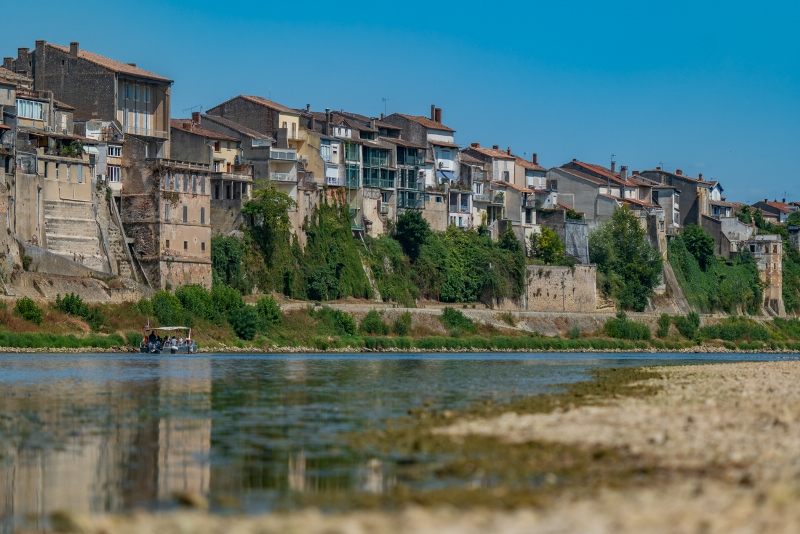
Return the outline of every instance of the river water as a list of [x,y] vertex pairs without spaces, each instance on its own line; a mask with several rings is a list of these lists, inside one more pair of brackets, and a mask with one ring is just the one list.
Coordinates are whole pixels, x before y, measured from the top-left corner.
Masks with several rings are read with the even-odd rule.
[[562,354],[479,354],[295,355],[210,355],[153,357],[146,355],[0,355],[0,532],[13,532],[18,526],[37,527],[52,510],[69,510],[80,513],[118,512],[141,508],[160,510],[173,508],[175,492],[189,491],[210,497],[213,510],[257,513],[292,505],[292,496],[306,492],[387,491],[395,482],[392,458],[352,451],[342,437],[343,433],[381,427],[383,421],[405,415],[413,408],[458,409],[489,399],[502,402],[518,396],[555,391],[559,384],[587,379],[590,370],[605,367],[776,359],[775,355]]

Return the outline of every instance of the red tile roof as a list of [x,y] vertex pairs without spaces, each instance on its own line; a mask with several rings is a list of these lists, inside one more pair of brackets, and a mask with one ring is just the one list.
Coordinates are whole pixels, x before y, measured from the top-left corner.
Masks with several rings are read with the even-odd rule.
[[400,116],[417,123],[425,127],[425,128],[446,131],[455,132],[455,130],[435,121],[423,116],[414,116],[401,114],[397,114]]
[[526,169],[530,170],[543,171],[547,172],[547,169],[537,164],[535,164],[531,161],[522,158],[517,156],[513,156],[516,158],[516,164]]
[[202,121],[210,121],[226,127],[235,131],[247,137],[255,139],[266,139],[274,141],[272,137],[268,135],[246,127],[227,118],[215,115],[209,115],[203,114],[201,117]]
[[793,206],[787,203],[775,201],[768,201],[763,203],[768,205],[783,212],[788,213],[795,211],[796,206]]
[[429,142],[431,145],[450,148],[460,148],[460,145],[453,143],[441,141],[437,141],[431,140]]
[[211,139],[217,140],[234,141],[238,142],[240,140],[234,137],[212,131],[195,124],[192,124],[191,119],[170,119],[170,127],[188,133],[193,134]]
[[599,174],[618,185],[632,185],[620,179],[619,175],[613,172],[609,169],[597,164],[591,164],[575,160],[572,163],[584,168],[588,170]]
[[498,159],[515,160],[514,156],[508,154],[506,151],[492,148],[469,146],[466,150],[472,150],[494,159]]
[[295,114],[299,114],[299,112],[277,103],[267,99],[259,96],[247,95],[239,95],[233,99],[229,100],[228,102],[237,98],[241,98],[246,100],[280,112],[285,112]]
[[[173,80],[163,77],[137,67],[121,62],[84,50],[79,50],[78,57],[114,72],[163,82],[172,83]],[[47,46],[68,54],[71,48],[67,47],[48,43]]]
[[630,198],[624,198],[626,199],[622,199],[624,203],[625,202],[646,207],[659,207],[655,204],[654,204],[644,201],[636,199]]

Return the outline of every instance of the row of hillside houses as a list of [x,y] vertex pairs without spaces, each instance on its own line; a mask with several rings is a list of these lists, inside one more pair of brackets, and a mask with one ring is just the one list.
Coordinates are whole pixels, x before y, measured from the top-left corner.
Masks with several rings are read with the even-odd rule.
[[[231,235],[243,224],[241,208],[256,187],[272,183],[298,204],[290,215],[295,236],[303,243],[302,221],[325,196],[349,203],[354,236],[381,235],[407,210],[419,210],[433,229],[486,227],[494,238],[509,228],[524,242],[544,224],[557,230],[573,256],[588,263],[586,236],[590,227],[610,218],[615,207],[628,206],[636,213],[655,247],[665,253],[667,239],[688,224],[700,224],[717,238],[721,254],[737,249],[738,237],[755,235],[729,222],[739,205],[725,201],[720,183],[658,168],[642,172],[574,160],[550,169],[539,164],[538,156],[521,157],[509,148],[461,142],[435,105],[427,115],[394,114],[371,117],[342,110],[287,107],[259,96],[240,95],[186,118],[171,117],[172,79],[82,49],[76,41],[66,47],[37,40],[33,49],[19,48],[16,57],[5,57],[0,72],[0,155],[3,164],[1,209],[14,239],[102,272],[130,277],[157,288],[193,283],[211,284],[210,242],[212,235]],[[756,205],[766,216],[782,222],[795,206],[765,201]]]

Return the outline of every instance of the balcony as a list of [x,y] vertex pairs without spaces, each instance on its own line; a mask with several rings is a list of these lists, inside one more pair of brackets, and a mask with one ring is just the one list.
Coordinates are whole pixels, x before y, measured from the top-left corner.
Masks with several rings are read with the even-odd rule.
[[381,167],[385,168],[388,167],[388,158],[384,156],[385,157],[379,157],[371,156],[369,157],[365,157],[363,163],[363,167]]
[[394,179],[380,178],[374,178],[365,176],[363,182],[363,187],[375,188],[388,189],[394,189]]
[[424,166],[424,157],[417,157],[405,155],[406,156],[398,155],[397,162],[398,165],[410,166],[415,167],[419,167]]
[[329,176],[325,178],[325,185],[329,186],[333,186],[342,187],[347,185],[347,181],[344,177],[336,176]]
[[296,151],[292,150],[278,149],[273,148],[270,152],[270,159],[286,161],[297,161],[297,156]]
[[424,198],[421,194],[418,198],[410,197],[400,194],[397,200],[397,208],[414,209],[424,209]]
[[294,141],[305,141],[308,139],[308,135],[306,131],[302,129],[298,131],[287,130],[287,140]]
[[450,213],[458,213],[465,214],[469,213],[469,209],[467,205],[450,204],[449,209]]
[[525,199],[523,206],[525,208],[540,208],[542,204],[541,200],[534,199],[536,198],[531,195],[528,195]]
[[287,183],[292,182],[297,183],[297,173],[288,173],[270,172],[270,180],[277,182],[283,182]]
[[454,163],[452,160],[444,159],[436,159],[436,168],[440,170],[444,170],[453,171],[454,169]]
[[233,173],[221,172],[212,172],[209,177],[213,180],[227,180],[225,181],[252,182],[252,175],[248,174]]
[[490,202],[490,195],[481,193],[482,194],[477,194],[472,195],[475,202],[486,202],[486,203]]
[[123,126],[123,133],[128,134],[149,137],[157,138],[162,139],[168,139],[168,132],[157,130],[141,127],[126,125],[128,126]]
[[210,165],[208,164],[191,162],[161,158],[155,158],[150,161],[155,161],[155,163],[171,167],[175,167],[183,169],[206,171],[210,170]]
[[379,214],[385,216],[387,216],[389,213],[389,206],[384,204],[380,206],[379,210]]

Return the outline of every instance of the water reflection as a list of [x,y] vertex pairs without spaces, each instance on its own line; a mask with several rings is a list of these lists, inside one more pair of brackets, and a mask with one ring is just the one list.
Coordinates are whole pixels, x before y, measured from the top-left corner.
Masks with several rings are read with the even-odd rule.
[[[501,400],[545,390],[553,384],[584,378],[586,369],[603,365],[637,365],[657,362],[647,356],[517,356],[484,354],[435,357],[397,355],[367,359],[358,357],[185,357],[34,356],[0,355],[0,515],[4,533],[34,518],[29,527],[40,528],[39,519],[60,508],[84,513],[117,512],[140,507],[171,508],[175,492],[199,493],[249,512],[259,512],[290,503],[292,494],[346,490],[381,493],[396,485],[399,475],[391,459],[350,450],[340,436],[346,432],[379,426],[383,420],[403,415],[413,407],[458,408],[488,398]],[[448,482],[472,484],[469,480]]]

